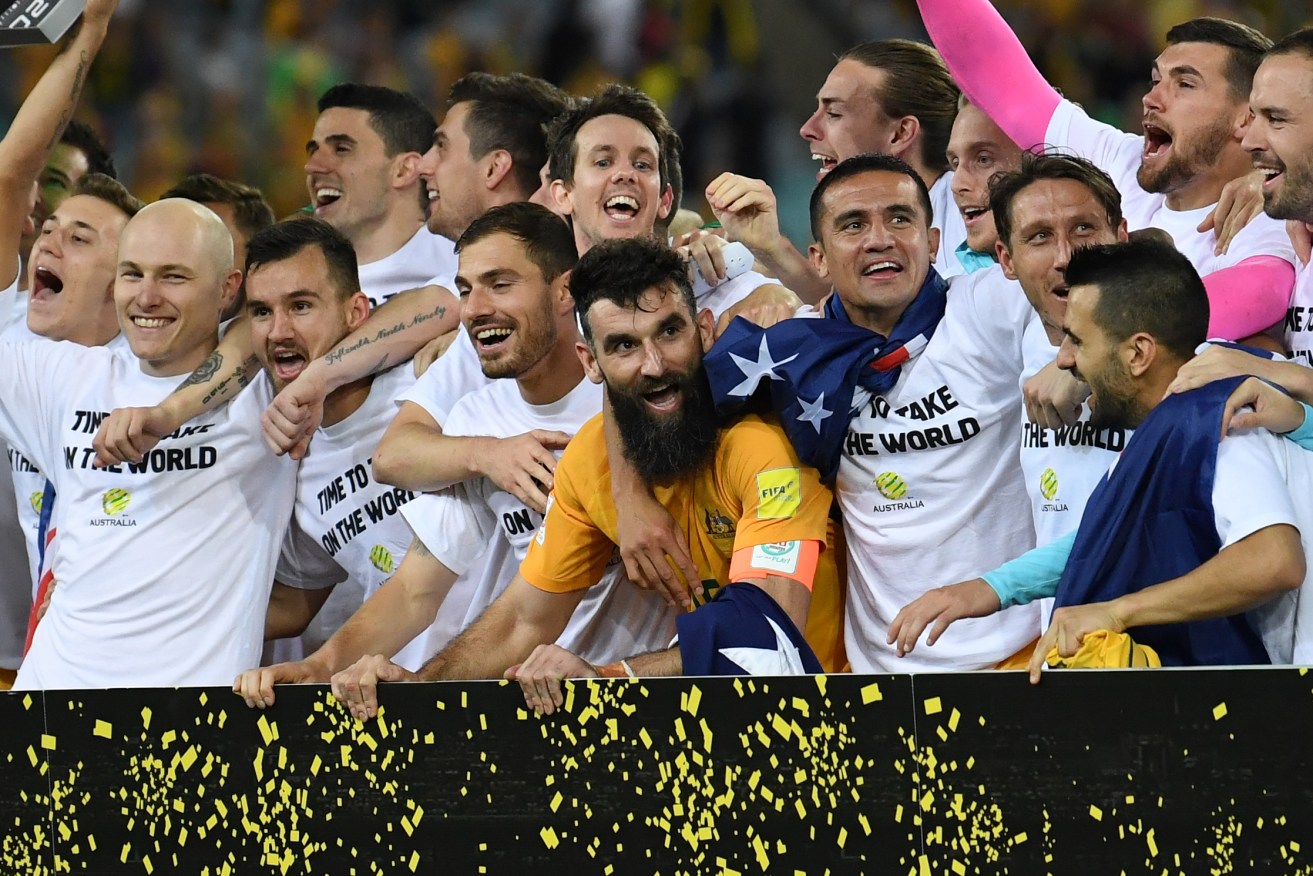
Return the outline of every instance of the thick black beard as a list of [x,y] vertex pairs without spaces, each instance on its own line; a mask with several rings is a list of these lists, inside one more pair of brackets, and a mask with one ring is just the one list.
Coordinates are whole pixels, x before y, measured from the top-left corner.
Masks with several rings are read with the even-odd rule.
[[677,381],[683,397],[679,412],[666,418],[656,418],[649,414],[641,398],[642,391],[650,391],[651,386],[643,382],[631,393],[617,390],[608,385],[607,390],[626,458],[644,480],[650,484],[666,484],[697,471],[712,461],[718,444],[719,425],[705,373],[700,370],[693,376],[683,376]]

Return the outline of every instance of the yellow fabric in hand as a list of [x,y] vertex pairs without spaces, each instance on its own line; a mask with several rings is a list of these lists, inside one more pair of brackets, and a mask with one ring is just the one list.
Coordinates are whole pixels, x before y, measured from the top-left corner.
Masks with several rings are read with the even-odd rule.
[[1060,657],[1057,648],[1051,648],[1045,660],[1050,668],[1130,668],[1161,667],[1160,658],[1150,646],[1137,644],[1127,633],[1117,633],[1106,630],[1098,630],[1085,635],[1079,650],[1070,657]]

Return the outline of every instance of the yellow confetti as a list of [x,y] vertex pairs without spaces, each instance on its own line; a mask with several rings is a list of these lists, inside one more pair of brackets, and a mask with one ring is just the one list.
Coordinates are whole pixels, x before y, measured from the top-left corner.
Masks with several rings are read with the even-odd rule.
[[1148,830],[1146,837],[1146,841],[1151,856],[1156,857],[1158,853],[1158,848],[1154,836],[1155,830],[1152,828]]
[[107,739],[112,739],[112,723],[97,719],[94,726],[93,735]]
[[1098,806],[1091,804],[1089,808],[1089,813],[1092,818],[1097,821],[1101,821],[1103,815],[1102,811]]
[[1215,720],[1219,720],[1227,715],[1227,707],[1224,701],[1213,708],[1212,713]]
[[152,713],[150,707],[143,707],[140,713],[143,721],[143,727],[148,730],[150,726]]
[[941,697],[933,697],[924,700],[924,710],[926,715],[935,715],[942,711]]
[[873,682],[861,688],[862,705],[869,705],[870,703],[882,700],[882,694],[878,683]]
[[553,827],[545,827],[540,832],[540,836],[545,845],[549,849],[554,849],[558,847],[560,843],[555,831]]
[[41,747],[45,750],[56,750],[56,737],[49,734],[42,734],[41,739]]

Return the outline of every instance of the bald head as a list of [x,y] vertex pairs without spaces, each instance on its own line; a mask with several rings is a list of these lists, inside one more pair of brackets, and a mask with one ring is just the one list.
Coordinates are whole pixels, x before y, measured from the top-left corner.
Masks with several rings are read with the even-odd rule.
[[222,220],[207,207],[186,199],[166,199],[145,207],[129,221],[120,238],[115,294],[120,326],[146,372],[160,377],[189,373],[214,349],[221,312],[235,296],[241,275],[233,267],[233,241]]
[[234,244],[231,234],[221,218],[214,211],[199,203],[186,198],[168,198],[146,205],[128,224],[128,230],[138,226],[152,234],[191,234],[196,253],[221,277],[234,268]]

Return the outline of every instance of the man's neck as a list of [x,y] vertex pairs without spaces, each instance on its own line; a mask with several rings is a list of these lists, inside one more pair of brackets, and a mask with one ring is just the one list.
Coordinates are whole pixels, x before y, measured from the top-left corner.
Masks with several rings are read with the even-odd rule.
[[[343,421],[360,409],[369,396],[374,378],[374,374],[365,377],[336,389],[324,399],[324,412],[321,425],[326,427],[335,425]],[[410,367],[407,362],[400,367]]]
[[1223,189],[1230,181],[1246,176],[1252,169],[1252,162],[1248,154],[1228,146],[1219,157],[1218,162],[1181,187],[1165,195],[1166,207],[1175,211],[1189,211],[1212,206],[1218,203]]
[[943,169],[929,167],[919,159],[915,159],[905,154],[904,159],[912,169],[916,171],[928,189],[933,187],[945,173]]
[[530,405],[539,406],[554,403],[568,394],[584,379],[585,373],[576,351],[577,332],[563,332],[558,335],[557,342],[549,353],[525,373],[516,378],[521,397]]
[[351,241],[356,252],[358,264],[362,267],[393,255],[412,239],[424,224],[424,218],[417,206],[413,211],[406,209],[393,209],[383,223]]

